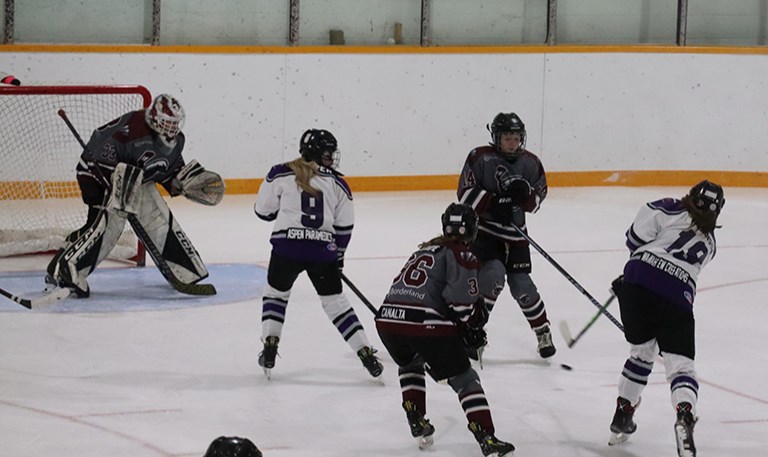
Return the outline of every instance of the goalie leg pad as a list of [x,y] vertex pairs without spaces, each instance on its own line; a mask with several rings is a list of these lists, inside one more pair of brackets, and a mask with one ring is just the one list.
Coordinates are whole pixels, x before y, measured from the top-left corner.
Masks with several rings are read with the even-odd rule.
[[106,208],[111,211],[121,214],[137,214],[142,185],[143,175],[143,170],[125,163],[119,163],[116,167],[111,177],[112,185],[112,190]]
[[87,277],[107,256],[115,246],[125,226],[125,217],[105,211],[101,211],[94,221],[86,228],[78,239],[72,243],[59,255],[52,275],[61,286],[76,288],[76,292],[81,296],[88,291]]
[[135,216],[140,227],[133,226],[134,230],[140,239],[149,237],[171,269],[176,277],[185,284],[193,284],[207,277],[209,273],[198,253],[178,223],[154,184],[150,182],[143,185],[140,194],[139,212]]

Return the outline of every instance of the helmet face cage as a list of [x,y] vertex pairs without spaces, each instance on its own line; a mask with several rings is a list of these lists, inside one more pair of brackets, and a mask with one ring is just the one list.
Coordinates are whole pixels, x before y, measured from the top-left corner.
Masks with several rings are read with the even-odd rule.
[[310,129],[303,134],[300,140],[300,154],[305,160],[314,162],[322,166],[333,168],[338,168],[340,161],[340,153],[336,138],[328,130]]
[[173,97],[167,94],[161,94],[155,98],[150,106],[145,112],[145,119],[150,128],[159,134],[167,140],[173,140],[182,130],[185,119],[185,113],[183,108],[179,102]]
[[454,237],[459,239],[466,244],[470,244],[476,237],[478,229],[478,217],[475,211],[470,206],[456,203],[452,203],[446,209],[441,218],[444,236]]
[[492,138],[492,143],[498,151],[501,151],[501,133],[518,133],[520,136],[520,145],[517,150],[510,154],[517,155],[524,149],[527,135],[526,134],[525,125],[516,113],[499,113],[494,118],[491,124],[487,127],[491,134]]
[[725,203],[724,192],[720,185],[704,180],[694,186],[689,193],[690,199],[697,208],[704,210],[712,211],[719,215],[719,214]]
[[246,438],[221,436],[213,441],[209,447],[204,457],[262,457],[262,454],[252,441]]

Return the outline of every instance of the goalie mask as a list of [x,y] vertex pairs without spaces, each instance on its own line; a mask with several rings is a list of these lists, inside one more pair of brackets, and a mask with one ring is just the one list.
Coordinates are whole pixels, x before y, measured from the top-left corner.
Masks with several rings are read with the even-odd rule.
[[248,438],[232,437],[227,437],[221,436],[213,441],[210,445],[207,451],[203,457],[262,457],[262,454],[256,446]]
[[725,203],[724,192],[721,186],[706,180],[704,180],[692,187],[688,194],[689,199],[698,209],[715,212],[718,216]]
[[467,205],[455,203],[451,203],[446,209],[441,218],[443,229],[443,234],[448,237],[456,238],[467,245],[473,242],[476,237],[478,230],[478,217],[474,209]]
[[[526,134],[525,125],[516,113],[499,113],[494,118],[491,124],[487,125],[487,128],[491,134],[492,140],[492,144],[498,152],[509,158],[515,158],[519,156],[525,148]],[[512,150],[505,150],[502,146],[502,134],[515,133],[519,134],[520,139],[517,147]]]
[[328,130],[314,129],[310,129],[304,132],[300,140],[300,155],[307,161],[314,162],[322,166],[337,169],[339,164],[340,155],[336,138]]
[[151,129],[159,134],[164,143],[170,147],[175,146],[175,137],[181,132],[185,119],[185,113],[180,103],[173,97],[167,94],[161,94],[154,99],[151,104],[145,111],[145,120]]

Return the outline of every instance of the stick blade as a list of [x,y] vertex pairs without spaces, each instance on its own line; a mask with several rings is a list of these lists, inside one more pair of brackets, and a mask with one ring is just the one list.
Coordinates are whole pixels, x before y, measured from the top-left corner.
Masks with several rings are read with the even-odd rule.
[[207,296],[216,295],[217,291],[214,285],[210,284],[187,284],[179,282],[174,282],[173,285],[174,289],[181,293],[189,295],[203,296]]
[[573,347],[575,341],[570,330],[566,321],[562,320],[559,324],[559,328],[562,336],[566,343],[569,348]]

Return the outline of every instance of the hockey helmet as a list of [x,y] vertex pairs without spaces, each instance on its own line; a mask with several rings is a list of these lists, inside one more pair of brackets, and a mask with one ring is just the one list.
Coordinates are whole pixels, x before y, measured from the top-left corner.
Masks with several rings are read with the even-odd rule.
[[515,157],[524,150],[526,139],[526,134],[525,125],[517,114],[513,113],[498,113],[490,124],[487,125],[487,128],[491,134],[493,144],[497,151],[501,152],[501,133],[518,133],[520,136],[520,144],[516,151],[503,154]]
[[712,211],[719,215],[719,214],[725,203],[724,193],[723,188],[719,185],[711,182],[707,180],[703,180],[691,188],[688,195],[691,201],[698,208],[704,210]]
[[179,102],[173,97],[167,94],[161,94],[156,97],[145,111],[145,119],[150,128],[159,134],[164,141],[168,144],[172,144],[176,136],[181,132],[185,119],[185,113],[183,108]]
[[473,242],[476,237],[478,230],[478,217],[473,208],[465,204],[451,203],[446,209],[441,218],[443,229],[443,235],[457,238],[467,245]]
[[327,130],[317,129],[309,129],[302,134],[300,141],[300,154],[306,161],[310,161],[326,167],[337,168],[339,163],[340,155],[337,141],[333,134]]
[[247,438],[221,436],[215,439],[210,445],[204,457],[263,457],[261,451]]

